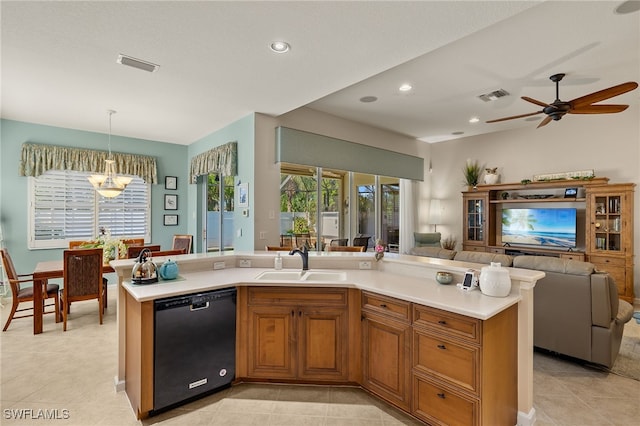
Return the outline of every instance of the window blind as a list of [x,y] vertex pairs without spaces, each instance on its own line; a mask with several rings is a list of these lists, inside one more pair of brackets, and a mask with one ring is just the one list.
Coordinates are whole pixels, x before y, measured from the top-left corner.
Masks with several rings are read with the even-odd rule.
[[113,236],[145,238],[150,241],[150,186],[137,176],[132,181],[120,195],[111,199],[100,196],[86,178],[91,173],[59,170],[50,170],[36,178],[30,177],[29,194],[30,205],[29,214],[29,248],[66,248],[71,240],[87,240],[95,238],[101,225],[108,228]]

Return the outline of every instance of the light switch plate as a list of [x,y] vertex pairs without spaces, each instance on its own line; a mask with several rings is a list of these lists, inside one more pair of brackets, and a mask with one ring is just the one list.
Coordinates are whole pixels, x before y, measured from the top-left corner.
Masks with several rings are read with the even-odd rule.
[[249,268],[251,267],[251,260],[247,259],[240,259],[239,262],[238,266],[240,267]]
[[223,262],[215,262],[214,265],[214,270],[224,269],[225,267],[225,263]]

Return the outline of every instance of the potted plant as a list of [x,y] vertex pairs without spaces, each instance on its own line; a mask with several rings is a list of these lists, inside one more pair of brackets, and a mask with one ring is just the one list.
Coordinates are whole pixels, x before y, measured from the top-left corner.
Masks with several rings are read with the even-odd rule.
[[477,160],[473,160],[467,159],[465,166],[463,169],[463,173],[466,184],[471,187],[476,188],[480,177],[482,168],[479,164]]

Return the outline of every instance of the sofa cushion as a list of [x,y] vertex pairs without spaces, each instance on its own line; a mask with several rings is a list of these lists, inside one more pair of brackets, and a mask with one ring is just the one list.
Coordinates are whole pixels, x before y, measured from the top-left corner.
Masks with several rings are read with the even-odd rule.
[[545,256],[533,256],[523,255],[521,256],[515,256],[513,260],[513,266],[518,268],[529,269],[578,275],[590,275],[594,273],[595,267],[592,263]]
[[410,249],[409,254],[418,256],[422,256],[431,257],[452,260],[456,254],[456,251],[441,248],[437,247],[414,247]]
[[414,237],[415,247],[441,247],[441,233],[437,232],[431,233],[424,233],[414,232]]
[[493,262],[499,263],[504,267],[511,267],[513,259],[512,256],[487,252],[462,251],[455,254],[454,260],[458,261],[478,263],[485,264],[489,264]]

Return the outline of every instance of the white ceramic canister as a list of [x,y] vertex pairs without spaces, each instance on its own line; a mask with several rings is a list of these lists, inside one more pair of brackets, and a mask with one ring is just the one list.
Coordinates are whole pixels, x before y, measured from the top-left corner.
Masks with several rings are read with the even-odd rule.
[[502,267],[500,263],[494,262],[490,262],[492,263],[488,266],[481,268],[479,283],[481,292],[486,295],[494,297],[504,297],[508,296],[511,290],[511,281],[508,270]]

